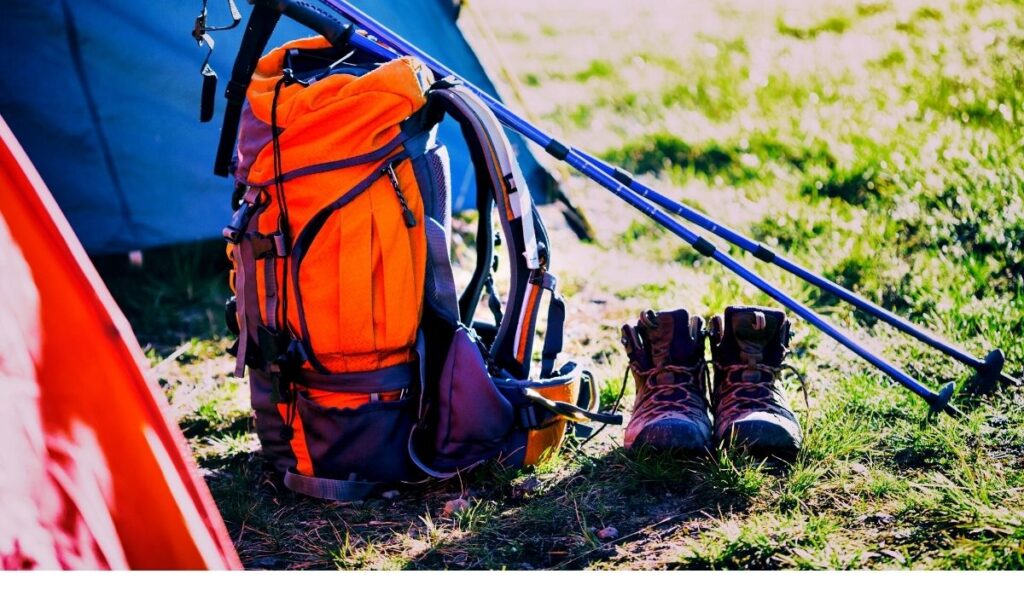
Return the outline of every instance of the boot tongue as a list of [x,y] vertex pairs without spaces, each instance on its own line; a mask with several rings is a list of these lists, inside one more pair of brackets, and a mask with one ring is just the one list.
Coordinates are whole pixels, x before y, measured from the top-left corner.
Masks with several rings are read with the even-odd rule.
[[665,365],[679,365],[690,366],[696,363],[702,353],[699,349],[701,345],[690,336],[690,318],[687,311],[681,309],[676,311],[660,312],[656,315],[657,325],[646,330],[647,337],[653,362],[655,367],[661,367]]
[[726,327],[725,338],[732,337],[738,350],[736,355],[738,363],[751,364],[763,364],[776,367],[781,364],[785,351],[779,331],[785,320],[785,314],[781,311],[755,307],[730,307],[726,309],[725,318]]

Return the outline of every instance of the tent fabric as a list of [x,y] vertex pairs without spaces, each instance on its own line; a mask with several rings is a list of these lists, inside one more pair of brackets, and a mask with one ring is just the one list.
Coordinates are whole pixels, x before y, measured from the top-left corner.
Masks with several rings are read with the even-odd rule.
[[134,336],[44,184],[7,126],[0,119],[0,270],[5,274],[0,290],[0,569],[235,569],[241,566],[215,504],[190,455],[183,436],[166,412],[166,399],[143,372],[145,360]]
[[[126,2],[122,0],[5,0],[0,27],[0,46],[5,57],[5,74],[0,80],[0,110],[48,184],[82,243],[90,253],[111,253],[217,237],[230,216],[230,181],[211,174],[224,104],[223,93],[244,26],[214,34],[216,45],[211,62],[220,79],[215,118],[205,125],[198,121],[201,80],[199,69],[207,49],[199,49],[189,35],[202,1]],[[457,11],[453,0],[356,0],[356,4],[495,97],[496,90],[454,21]],[[470,160],[456,123],[443,123],[440,138],[449,145],[453,163],[453,206],[459,210],[473,207],[475,191]],[[536,200],[543,201],[553,187],[549,177],[518,136],[512,140]],[[271,47],[311,33],[308,29],[284,17],[271,40]],[[226,0],[209,0],[209,21],[212,26],[230,22]],[[250,6],[238,1],[245,20]]]

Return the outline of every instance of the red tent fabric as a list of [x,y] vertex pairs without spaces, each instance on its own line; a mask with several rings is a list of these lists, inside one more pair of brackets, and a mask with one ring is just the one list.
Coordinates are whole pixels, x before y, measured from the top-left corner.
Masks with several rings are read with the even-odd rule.
[[126,320],[116,306],[54,200],[4,121],[0,119],[0,406],[0,569],[240,569],[240,563],[215,505],[194,464],[183,436],[165,411],[166,401],[154,382],[143,373],[148,367]]

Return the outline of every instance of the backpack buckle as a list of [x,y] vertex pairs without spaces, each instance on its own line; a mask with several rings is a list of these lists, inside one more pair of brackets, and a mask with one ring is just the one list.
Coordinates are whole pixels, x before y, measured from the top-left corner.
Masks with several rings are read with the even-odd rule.
[[257,232],[247,235],[253,249],[254,259],[259,260],[273,256],[280,257],[286,257],[288,253],[287,239],[282,232],[278,231],[271,234],[264,234]]
[[257,206],[244,200],[236,211],[234,211],[230,223],[222,229],[222,234],[224,238],[228,243],[236,245],[240,242],[249,223],[256,210]]
[[257,342],[263,361],[263,368],[269,375],[271,379],[271,402],[275,404],[291,402],[292,398],[289,389],[303,363],[308,360],[301,342],[286,332],[273,330],[261,324],[257,331]]
[[292,383],[297,377],[302,365],[309,360],[301,341],[289,336],[290,340],[285,351],[277,356],[271,367],[272,392],[271,399],[274,403],[286,402],[290,404],[294,399]]
[[530,283],[538,285],[543,285],[547,277],[547,272],[549,264],[549,253],[546,244],[542,242],[537,242],[537,250],[538,268],[530,270]]

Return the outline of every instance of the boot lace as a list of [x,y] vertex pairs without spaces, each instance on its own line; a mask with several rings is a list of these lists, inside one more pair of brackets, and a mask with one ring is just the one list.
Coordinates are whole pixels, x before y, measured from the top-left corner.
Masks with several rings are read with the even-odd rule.
[[[720,372],[722,382],[716,405],[722,405],[725,410],[766,410],[777,413],[786,409],[781,400],[781,392],[776,384],[783,369],[792,371],[799,380],[805,405],[809,409],[809,399],[805,380],[801,372],[791,365],[785,364],[775,367],[763,364],[745,364],[723,365],[715,364],[716,371]],[[760,375],[758,381],[735,380],[732,375],[736,372],[747,372],[756,371],[767,375]]]
[[[706,360],[702,360],[691,366],[667,364],[653,368],[646,373],[646,381],[638,397],[637,410],[653,413],[661,413],[685,411],[689,414],[696,415],[706,412],[709,406],[706,389],[709,385],[710,377]],[[660,383],[656,381],[666,373],[671,374],[672,383]]]

